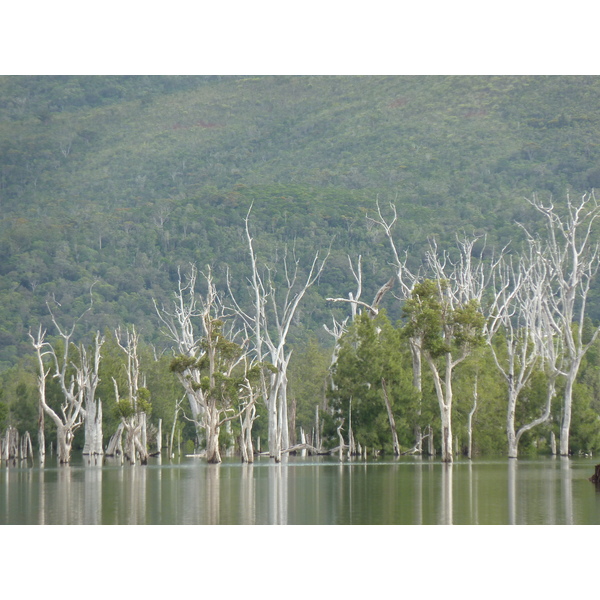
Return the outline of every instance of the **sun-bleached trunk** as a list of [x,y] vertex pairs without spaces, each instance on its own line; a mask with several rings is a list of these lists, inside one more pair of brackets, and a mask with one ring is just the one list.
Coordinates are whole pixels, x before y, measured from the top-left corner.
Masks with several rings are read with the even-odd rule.
[[83,451],[83,455],[103,455],[102,422],[102,404],[98,399],[95,402],[89,402],[86,408],[84,425],[85,431],[85,441]]
[[[411,354],[412,364],[413,386],[417,392],[418,398],[417,416],[420,418],[422,410],[422,365],[421,342],[419,338],[411,338],[409,340],[409,346]],[[422,453],[422,441],[423,435],[420,424],[417,422],[414,428],[415,444],[415,453],[420,454]]]
[[589,339],[584,344],[583,335],[588,295],[600,265],[599,255],[600,247],[594,241],[594,223],[600,216],[600,206],[593,192],[582,195],[578,203],[573,203],[568,194],[566,200],[566,209],[557,210],[552,202],[545,203],[535,196],[529,202],[545,219],[547,235],[544,245],[524,228],[530,244],[538,249],[552,277],[545,300],[549,311],[553,333],[562,338],[567,367],[565,373],[566,380],[560,431],[560,456],[568,456],[572,408],[572,391],[582,359],[600,334],[600,326],[594,329]]
[[[379,201],[377,201],[377,218],[367,217],[368,221],[380,227],[384,232],[389,243],[393,258],[393,264],[396,270],[396,278],[398,282],[400,291],[399,299],[405,301],[410,297],[416,284],[422,279],[422,273],[414,273],[408,268],[406,257],[402,259],[392,232],[398,218],[396,206],[390,202],[389,207],[392,215],[386,218],[383,214]],[[422,388],[422,341],[420,336],[412,336],[408,339],[412,360],[413,384],[418,394],[418,401],[417,416],[421,416]],[[422,450],[422,433],[420,424],[416,423],[414,428],[415,444],[415,453],[421,454]]]
[[285,283],[280,284],[274,280],[274,269],[265,265],[264,270],[266,277],[261,274],[250,231],[251,206],[245,218],[245,230],[250,260],[251,274],[248,278],[252,307],[250,311],[243,310],[236,300],[228,280],[228,285],[235,312],[252,334],[255,360],[258,364],[263,364],[268,355],[275,371],[270,378],[270,386],[267,386],[267,377],[262,376],[262,394],[267,410],[269,455],[278,463],[281,459],[282,451],[289,449],[289,432],[287,398],[287,370],[291,353],[286,351],[288,334],[297,313],[299,305],[309,288],[315,284],[323,269],[329,253],[321,262],[317,251],[302,283],[300,279],[300,268],[299,261],[295,256],[290,264],[286,247],[282,261]]
[[[68,464],[71,459],[71,449],[75,431],[83,422],[83,404],[85,397],[85,387],[82,375],[82,367],[73,364],[69,356],[75,324],[69,333],[64,333],[52,315],[52,319],[64,343],[62,358],[58,357],[53,346],[45,341],[46,331],[39,327],[36,337],[30,331],[29,335],[36,353],[38,364],[38,386],[39,402],[42,409],[52,420],[56,427],[57,443],[57,459],[60,464]],[[54,377],[58,382],[64,399],[61,405],[61,416],[48,405],[46,398],[46,379],[52,370]],[[70,369],[74,366],[76,371],[75,377],[70,375]],[[83,362],[82,346],[79,346],[80,358]],[[46,365],[46,357],[50,358],[50,366]]]
[[96,398],[96,390],[99,382],[100,352],[105,339],[97,332],[92,356],[89,360],[86,349],[81,345],[80,350],[80,365],[78,371],[79,384],[84,394],[84,405],[82,410],[84,419],[84,442],[83,455],[99,456],[103,454],[102,406],[100,398]]
[[222,461],[219,449],[219,438],[220,428],[218,411],[213,408],[208,410],[205,416],[206,451],[206,461],[210,464],[217,464]]
[[253,404],[249,409],[245,411],[241,417],[241,427],[240,446],[242,457],[242,461],[246,463],[254,463],[254,449],[251,435],[252,433],[252,424],[256,417],[256,408]]
[[[204,436],[206,461],[210,463],[220,463],[219,435],[221,426],[229,427],[229,422],[240,417],[250,406],[247,396],[254,402],[254,397],[247,373],[256,366],[247,360],[248,352],[245,348],[246,340],[240,345],[233,341],[242,332],[226,330],[226,310],[214,284],[210,267],[205,275],[207,291],[204,296],[197,295],[195,288],[197,273],[196,267],[192,265],[186,283],[179,275],[179,291],[175,294],[174,308],[170,311],[164,308],[160,309],[155,305],[158,316],[167,329],[165,333],[176,343],[179,354],[171,364],[171,370],[175,372],[188,398],[198,439]],[[234,370],[240,368],[243,363],[245,383],[241,386],[247,392],[242,396],[228,392],[226,382],[232,382]],[[252,419],[245,423],[251,428]],[[197,331],[196,321],[202,332]],[[265,377],[261,369],[260,377]]]
[[570,451],[569,446],[570,431],[572,416],[572,406],[573,388],[583,355],[582,353],[578,358],[572,361],[565,383],[563,411],[562,419],[560,427],[559,446],[559,452],[561,456],[568,456]]
[[156,437],[156,453],[160,456],[162,452],[162,417],[158,422],[158,429]]
[[467,458],[472,460],[473,432],[473,428],[472,424],[474,415],[477,408],[478,398],[478,379],[476,374],[475,378],[473,394],[473,402],[472,407],[468,415],[467,422],[467,433],[468,439]]
[[387,391],[387,387],[384,377],[381,380],[383,394],[389,421],[392,437],[392,444],[393,452],[395,456],[400,456],[401,453],[400,448],[394,415],[393,414],[391,403]]
[[19,445],[20,437],[18,431],[15,427],[10,426],[6,429],[4,437],[0,439],[1,451],[1,458],[5,461],[13,460],[19,458]]
[[426,359],[432,373],[440,412],[441,430],[441,458],[442,462],[453,462],[452,427],[452,406],[453,398],[452,379],[455,363],[452,359],[451,354],[447,353],[445,357],[445,369],[444,378],[442,379],[438,366],[430,355],[426,353]]
[[118,426],[117,430],[111,437],[107,446],[106,453],[105,453],[107,457],[113,457],[117,456],[123,458],[123,447],[122,440],[123,434],[125,427],[123,422],[121,421]]
[[[45,414],[43,406],[39,401],[38,414],[38,432],[37,436],[38,446],[39,461],[41,466],[43,466],[45,462],[46,449],[45,430]],[[45,386],[45,380],[44,383]],[[45,395],[45,389],[44,392]]]

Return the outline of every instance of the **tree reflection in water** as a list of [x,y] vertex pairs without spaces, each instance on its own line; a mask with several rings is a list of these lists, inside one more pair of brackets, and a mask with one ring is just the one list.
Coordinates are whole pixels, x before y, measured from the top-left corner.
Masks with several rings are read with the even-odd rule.
[[588,480],[592,462],[574,458],[511,459],[459,461],[447,465],[434,459],[418,458],[390,460],[331,460],[291,457],[278,464],[266,460],[244,465],[233,461],[211,466],[191,459],[176,463],[128,466],[109,462],[58,466],[55,460],[48,460],[45,467],[23,468],[3,463],[0,469],[0,522],[8,524],[346,524],[600,524],[600,495]]

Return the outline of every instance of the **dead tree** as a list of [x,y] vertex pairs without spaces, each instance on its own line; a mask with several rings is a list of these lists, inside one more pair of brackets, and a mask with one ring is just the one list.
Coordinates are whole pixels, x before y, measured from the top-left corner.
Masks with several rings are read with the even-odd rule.
[[[557,210],[552,202],[545,204],[536,196],[527,201],[545,218],[547,235],[542,250],[542,256],[552,277],[552,283],[547,299],[550,310],[550,322],[554,332],[563,339],[566,364],[565,371],[566,381],[564,393],[559,453],[563,456],[568,456],[572,406],[573,387],[583,358],[600,333],[600,326],[591,332],[588,339],[584,340],[584,328],[587,300],[591,285],[600,265],[598,244],[592,245],[592,228],[600,213],[600,206],[593,192],[584,194],[575,204],[567,194],[566,210]],[[533,235],[524,228],[531,243],[537,242]]]
[[401,452],[400,447],[397,431],[395,420],[392,409],[387,390],[387,386],[384,378],[382,378],[381,381],[383,393],[384,398],[390,426],[392,435],[392,441],[393,451],[395,456],[400,456]]
[[[234,341],[240,332],[225,329],[228,316],[215,287],[210,269],[205,276],[207,291],[204,297],[195,293],[195,285],[197,274],[196,268],[192,265],[187,281],[183,283],[180,276],[179,288],[172,311],[157,308],[158,316],[166,327],[166,333],[176,344],[179,352],[170,365],[182,385],[189,400],[193,421],[199,434],[204,433],[206,461],[210,463],[220,463],[219,436],[221,426],[243,416],[248,411],[252,411],[256,395],[242,392],[255,384],[251,381],[260,369],[256,365],[247,370],[245,341],[240,345]],[[251,420],[246,422],[247,428],[252,424]]]
[[317,251],[305,277],[301,279],[299,260],[293,254],[289,260],[287,248],[280,264],[286,282],[280,286],[275,281],[275,270],[266,265],[260,270],[250,231],[250,207],[245,220],[245,229],[249,252],[251,268],[250,286],[251,310],[242,309],[228,286],[237,316],[241,318],[252,335],[254,347],[254,359],[257,364],[262,365],[268,362],[273,368],[269,377],[263,377],[261,382],[262,396],[267,408],[269,455],[278,463],[281,459],[281,452],[290,447],[289,434],[287,395],[287,371],[291,354],[287,347],[287,337],[301,301],[310,287],[315,284],[323,269],[329,253],[321,262]]
[[[122,425],[121,432],[125,432],[125,444],[123,450],[123,456],[133,465],[138,461],[142,464],[147,464],[149,455],[146,442],[147,414],[151,408],[149,390],[140,384],[141,375],[138,350],[139,336],[133,325],[131,330],[126,330],[124,337],[119,327],[115,332],[116,341],[127,357],[126,369],[127,385],[127,397],[121,399],[117,381],[113,376],[115,398]],[[117,439],[116,444],[118,448],[120,442]]]
[[[195,265],[191,265],[190,269],[185,277],[178,268],[178,288],[171,307],[167,308],[163,306],[159,308],[155,300],[154,303],[156,312],[164,327],[163,334],[175,344],[174,352],[181,357],[187,357],[191,362],[202,354],[201,341],[202,332],[195,331],[194,323],[199,321],[201,316],[201,308],[196,291],[197,270]],[[203,402],[200,395],[190,385],[184,386],[190,410],[191,419],[196,425],[196,447],[200,446],[204,434],[201,424],[203,420]],[[179,375],[181,382],[198,374],[189,369],[184,369]],[[200,386],[200,380],[193,382],[195,386]]]
[[473,417],[476,411],[478,402],[478,377],[476,373],[475,377],[473,395],[473,402],[472,407],[468,414],[467,421],[467,435],[468,439],[467,454],[467,458],[472,459],[473,437],[473,429],[472,425]]
[[[44,411],[53,421],[57,430],[57,456],[60,464],[69,463],[71,458],[71,447],[75,432],[84,422],[84,412],[85,390],[82,384],[82,375],[80,366],[74,365],[69,356],[75,324],[69,333],[64,333],[52,318],[59,331],[59,335],[63,340],[63,351],[60,359],[51,343],[45,342],[46,331],[39,327],[37,335],[29,334],[38,359],[38,382],[39,402]],[[46,399],[46,378],[53,371],[54,378],[58,381],[63,397],[59,413],[49,406]]]
[[0,458],[5,461],[14,460],[19,458],[20,442],[20,437],[18,431],[15,427],[9,426],[6,430],[4,436],[0,440]]
[[[544,362],[555,365],[555,355],[550,356],[549,352],[554,343],[552,332],[543,327],[545,320],[544,298],[547,293],[547,274],[545,262],[539,260],[539,254],[531,247],[528,261],[521,257],[517,269],[508,261],[503,261],[494,275],[494,296],[485,330],[486,338],[496,366],[506,382],[508,395],[506,428],[509,458],[517,458],[519,440],[525,432],[544,422],[549,418],[554,389],[555,372],[550,368],[547,402],[542,415],[517,429],[515,417],[519,397],[530,381],[537,369],[541,368]],[[496,343],[499,332],[503,341],[503,348],[499,349]],[[551,339],[545,339],[549,333]]]
[[82,344],[79,348],[80,362],[77,372],[78,383],[84,394],[84,409],[83,407],[85,436],[83,455],[103,456],[102,404],[100,399],[96,397],[96,391],[99,381],[99,369],[101,356],[100,351],[105,340],[97,331],[94,345],[93,356],[88,357],[88,352]]

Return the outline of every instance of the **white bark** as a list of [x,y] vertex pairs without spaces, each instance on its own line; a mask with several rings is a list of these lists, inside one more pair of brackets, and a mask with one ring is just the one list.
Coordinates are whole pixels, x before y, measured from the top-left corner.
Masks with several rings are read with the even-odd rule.
[[390,426],[392,437],[392,443],[393,451],[395,456],[400,456],[401,453],[400,448],[394,415],[393,414],[390,400],[387,391],[387,387],[384,377],[381,380],[383,394],[384,398]]
[[470,459],[472,459],[472,447],[473,429],[472,425],[473,417],[477,408],[478,396],[478,379],[476,374],[475,379],[473,395],[473,404],[471,409],[468,415],[467,426],[468,443],[467,456]]
[[281,286],[276,283],[274,277],[274,270],[265,265],[261,274],[250,231],[250,207],[245,220],[245,231],[248,245],[251,267],[250,289],[252,305],[251,311],[243,310],[229,289],[236,313],[253,334],[255,361],[262,365],[268,357],[275,370],[267,381],[266,377],[262,377],[262,396],[267,408],[269,455],[278,463],[281,459],[281,452],[289,447],[289,435],[287,413],[287,370],[291,354],[287,349],[287,337],[301,301],[310,287],[315,284],[323,269],[329,253],[321,262],[317,252],[304,279],[300,280],[301,275],[299,261],[295,256],[289,262],[287,248],[281,262],[285,283]]
[[[85,413],[84,404],[87,394],[87,384],[83,346],[79,347],[80,360],[77,365],[69,358],[76,321],[68,334],[62,330],[51,313],[53,322],[63,340],[64,347],[62,357],[58,357],[53,346],[45,341],[46,331],[39,327],[36,337],[29,331],[29,335],[36,353],[38,364],[38,390],[40,406],[55,424],[57,432],[57,458],[61,464],[69,463],[71,458],[71,447],[75,431],[82,425]],[[51,371],[58,382],[63,396],[59,414],[47,404],[45,381]],[[69,374],[73,367],[76,375]]]
[[93,357],[88,359],[87,350],[80,345],[80,363],[77,373],[79,385],[83,390],[85,399],[83,412],[84,416],[85,438],[83,455],[94,455],[98,456],[103,454],[102,407],[101,400],[96,397],[96,391],[99,380],[99,369],[101,356],[100,351],[105,339],[97,331],[95,341]]
[[27,430],[21,438],[20,451],[20,458],[23,460],[30,458],[34,459],[33,458],[33,451],[32,447],[31,436]]
[[[572,390],[582,360],[587,351],[597,338],[600,332],[600,326],[595,329],[587,342],[582,341],[588,293],[599,268],[599,247],[591,242],[593,225],[600,214],[600,205],[592,192],[581,197],[578,203],[573,203],[568,195],[566,202],[566,211],[557,211],[553,203],[545,204],[535,196],[529,202],[536,210],[544,216],[547,229],[547,236],[542,252],[542,257],[546,262],[548,270],[552,275],[550,292],[546,297],[553,331],[562,338],[567,364],[565,371],[566,382],[563,403],[563,414],[560,432],[560,455],[568,457],[572,406]],[[540,243],[526,230],[525,230],[532,246]]]
[[[120,328],[115,331],[117,343],[127,356],[126,372],[128,389],[127,399],[132,409],[122,416],[121,420],[125,430],[126,438],[124,448],[124,455],[132,465],[138,463],[147,464],[149,455],[147,447],[147,437],[146,430],[147,426],[146,415],[143,408],[140,404],[140,379],[141,375],[138,350],[139,336],[134,327],[126,331],[124,341]],[[117,381],[113,378],[116,403],[121,402]]]
[[449,349],[438,358],[434,357],[428,349],[423,346],[421,350],[432,373],[440,412],[441,429],[442,462],[453,462],[452,414],[453,394],[453,376],[455,368],[467,358],[472,351],[470,343],[462,343],[458,349],[452,349],[457,333],[455,322],[448,317],[470,302],[476,301],[480,307],[483,294],[498,264],[494,262],[491,266],[484,266],[483,261],[473,261],[473,249],[476,239],[470,240],[459,240],[458,244],[460,252],[459,260],[453,264],[446,253],[439,254],[435,242],[431,242],[426,256],[429,269],[438,287],[438,294],[442,307],[442,341]]
[[[494,297],[486,329],[486,337],[496,366],[506,382],[508,395],[506,428],[509,458],[517,458],[519,441],[523,433],[544,422],[549,418],[552,400],[554,396],[554,382],[558,373],[556,363],[558,356],[555,345],[556,341],[548,322],[545,298],[548,293],[548,273],[544,262],[535,248],[531,247],[529,257],[520,259],[518,268],[514,269],[510,262],[503,262],[497,271],[494,280]],[[549,386],[546,406],[541,416],[523,425],[517,430],[515,419],[519,396],[528,384],[536,369],[547,367]],[[499,352],[494,342],[494,338],[500,330],[504,339],[503,351]]]
[[[195,294],[195,286],[197,271],[193,264],[185,284],[180,275],[179,289],[175,296],[174,308],[170,311],[156,308],[159,317],[166,327],[166,333],[177,345],[183,367],[175,372],[186,393],[198,436],[203,433],[206,446],[206,460],[210,463],[220,463],[219,436],[221,426],[239,417],[250,409],[255,400],[254,394],[246,392],[252,387],[247,379],[238,406],[231,406],[231,399],[222,397],[217,380],[222,377],[230,378],[234,369],[243,362],[246,374],[251,366],[247,360],[247,352],[241,345],[238,356],[225,357],[219,354],[219,344],[225,340],[232,343],[237,334],[222,331],[227,315],[216,290],[210,269],[205,276],[207,291],[204,296]],[[194,323],[200,323],[200,332]],[[251,427],[252,419],[245,423]]]
[[122,438],[124,430],[124,425],[121,421],[118,426],[117,430],[110,439],[106,451],[106,456],[111,457],[120,456],[122,459],[123,455],[123,451]]
[[4,437],[0,439],[1,451],[1,457],[3,461],[15,460],[19,458],[20,448],[20,437],[18,431],[15,427],[10,426],[6,429]]
[[158,429],[156,437],[156,451],[159,457],[162,451],[162,419],[159,419],[158,425]]

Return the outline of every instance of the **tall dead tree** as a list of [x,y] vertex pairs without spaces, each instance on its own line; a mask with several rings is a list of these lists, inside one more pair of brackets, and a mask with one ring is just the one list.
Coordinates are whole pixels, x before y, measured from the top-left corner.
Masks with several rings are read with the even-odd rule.
[[[51,311],[52,320],[62,341],[62,352],[57,352],[54,346],[45,340],[47,331],[40,326],[35,337],[30,330],[29,335],[38,360],[38,396],[41,409],[55,424],[57,432],[57,456],[60,463],[69,463],[71,459],[71,449],[75,431],[89,418],[91,423],[89,429],[95,440],[93,448],[98,451],[97,439],[100,440],[99,454],[101,451],[102,427],[100,402],[95,396],[100,358],[100,349],[104,341],[100,334],[96,335],[92,359],[88,359],[88,354],[83,344],[76,347],[72,341],[76,325],[82,317],[77,320],[68,332],[60,327]],[[59,411],[49,406],[46,396],[46,378],[51,374],[58,383],[63,397]],[[39,419],[40,426],[43,427],[43,419]],[[77,356],[73,358],[73,348]],[[101,417],[98,421],[98,411]]]
[[[598,243],[594,244],[592,239],[593,227],[600,213],[600,206],[593,192],[582,195],[578,202],[573,202],[567,194],[566,207],[557,208],[552,202],[545,203],[536,196],[527,201],[545,218],[546,236],[541,251],[551,277],[552,284],[546,297],[549,309],[549,323],[555,333],[562,338],[565,356],[565,386],[560,434],[560,455],[568,457],[572,407],[573,387],[583,358],[600,333],[600,327],[595,328],[584,340],[584,326],[589,290],[600,266]],[[539,242],[530,232],[524,228],[531,243]]]
[[[201,309],[196,291],[197,269],[192,264],[189,271],[185,277],[178,268],[178,289],[175,293],[172,305],[169,309],[163,306],[159,308],[155,300],[154,303],[156,312],[164,327],[163,334],[175,344],[174,352],[179,356],[186,357],[191,360],[202,354],[201,343],[202,332],[195,331],[194,323],[200,319]],[[190,410],[191,419],[196,425],[196,445],[198,448],[204,436],[201,424],[203,419],[203,402],[198,398],[198,394],[192,389],[190,385],[184,386]],[[185,379],[195,376],[191,369],[186,369],[178,376]],[[194,382],[196,387],[200,385],[200,380]]]
[[101,356],[100,351],[105,339],[97,332],[95,338],[93,352],[90,356],[82,344],[79,349],[80,363],[77,373],[79,384],[84,393],[84,423],[85,433],[83,455],[103,456],[102,402],[100,398],[96,398],[96,391],[99,381],[99,371]]
[[[506,428],[509,458],[517,458],[519,441],[524,433],[548,420],[555,391],[555,383],[558,372],[555,364],[558,359],[553,332],[547,326],[546,296],[548,292],[548,275],[546,265],[535,248],[531,247],[528,260],[521,258],[516,269],[510,261],[503,261],[494,274],[494,296],[485,330],[486,338],[497,368],[507,383],[508,398]],[[518,399],[536,371],[546,366],[548,378],[547,401],[541,415],[517,428],[516,417]],[[502,349],[498,348],[495,341],[499,337],[503,340]]]
[[245,219],[245,230],[251,264],[251,276],[248,280],[250,284],[251,309],[247,310],[243,309],[235,298],[229,285],[230,294],[237,315],[241,318],[252,335],[254,346],[255,361],[259,366],[269,362],[273,368],[268,379],[263,375],[262,382],[262,396],[267,408],[269,454],[276,462],[280,462],[282,452],[290,448],[287,397],[287,371],[291,355],[287,347],[288,335],[299,306],[308,289],[314,285],[322,272],[329,253],[320,261],[318,251],[304,277],[302,277],[299,259],[293,255],[289,259],[287,248],[279,265],[283,273],[284,283],[280,284],[275,281],[276,269],[266,265],[259,267],[258,261],[250,231],[251,206]]
[[147,447],[147,414],[150,409],[150,394],[146,387],[141,384],[141,375],[138,348],[139,336],[133,325],[130,330],[126,330],[124,335],[119,327],[115,332],[115,336],[117,343],[126,356],[127,398],[121,398],[117,381],[113,376],[116,403],[121,420],[120,432],[125,434],[125,443],[123,449],[123,455],[132,465],[138,463],[147,464],[149,455]]

